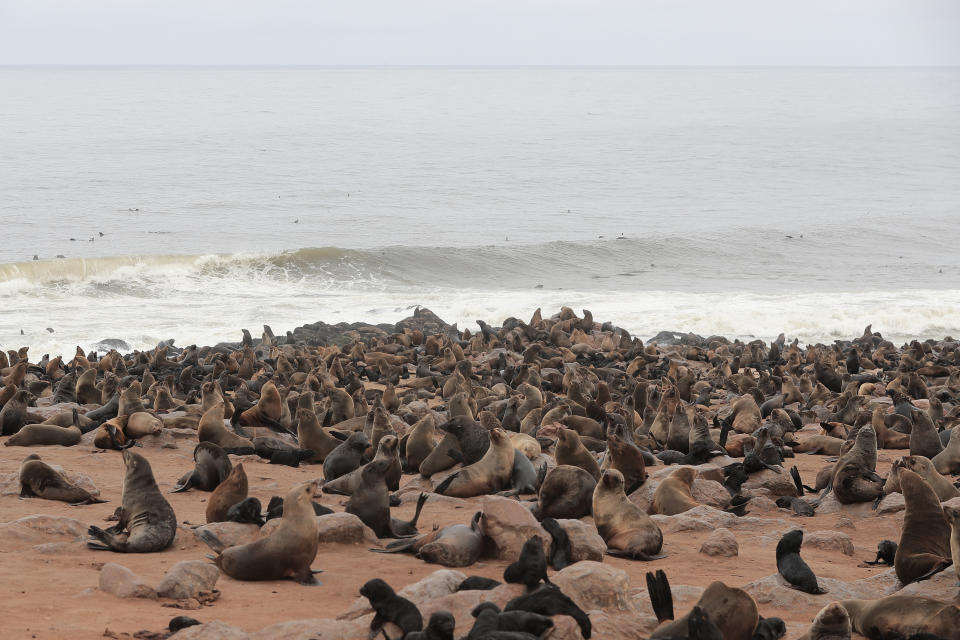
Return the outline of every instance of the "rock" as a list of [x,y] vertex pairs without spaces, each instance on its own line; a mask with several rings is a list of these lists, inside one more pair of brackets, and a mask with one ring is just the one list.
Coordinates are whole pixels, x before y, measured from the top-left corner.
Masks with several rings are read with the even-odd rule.
[[849,517],[845,515],[839,516],[835,525],[836,528],[841,528],[855,530],[856,528],[855,524]]
[[957,597],[957,576],[954,568],[950,567],[926,580],[909,584],[898,591],[895,595],[908,595],[928,597],[945,602],[951,602]]
[[129,598],[134,597],[156,599],[157,595],[156,591],[148,585],[138,576],[129,569],[116,563],[106,563],[101,569],[99,577],[99,590],[106,592],[122,598]]
[[830,490],[830,493],[821,500],[820,504],[816,509],[817,514],[825,514],[842,512],[850,516],[855,516],[857,519],[869,516],[873,513],[872,503],[868,502],[844,505],[838,501],[834,492]]
[[[704,592],[704,588],[679,584],[681,585],[671,585],[671,591],[673,598],[675,611],[684,611],[688,610],[697,602]],[[649,596],[645,587],[632,595],[632,603],[640,615],[651,617],[656,620],[650,601]]]
[[[809,608],[815,606],[813,596],[792,588],[778,573],[770,575],[745,585],[743,589],[760,605],[766,605],[779,609],[786,609]],[[838,597],[831,594],[829,598],[834,599]]]
[[203,624],[191,626],[184,629],[169,637],[172,640],[250,640],[251,636],[241,629],[228,625],[218,620]]
[[484,601],[493,602],[502,610],[509,601],[525,593],[526,589],[523,585],[504,583],[491,590],[482,592],[485,594]]
[[604,611],[592,611],[590,615],[593,638],[602,638],[606,640],[633,640],[637,638],[649,637],[650,633],[659,625],[655,616],[640,616],[633,614],[620,614]]
[[[726,508],[730,503],[730,495],[720,482],[710,479],[698,477],[693,482],[691,494],[697,502],[720,509]],[[656,477],[650,476],[643,485],[629,495],[630,500],[644,512],[648,512],[653,500],[653,496],[657,487],[662,480],[680,466],[672,465],[663,468],[667,473],[660,472]],[[712,464],[700,466],[713,468]]]
[[479,590],[473,590],[454,593],[429,600],[419,606],[425,625],[431,614],[438,611],[448,611],[454,615],[457,629],[470,629],[475,620],[471,614],[473,608],[485,601],[488,592]]
[[5,551],[21,550],[35,545],[56,542],[78,541],[86,537],[88,528],[87,524],[71,518],[38,514],[33,514],[8,523],[0,523],[0,547]]
[[664,533],[683,531],[711,531],[724,526],[729,529],[738,529],[742,528],[755,529],[769,525],[770,520],[748,516],[740,517],[705,505],[701,505],[685,512],[674,516],[666,516],[658,514],[651,516]]
[[848,556],[854,555],[854,547],[853,542],[850,536],[844,533],[836,531],[813,531],[815,532],[805,533],[802,546],[822,549],[830,551],[838,551]]
[[366,638],[369,627],[369,621],[362,623],[358,622],[354,623],[328,619],[306,619],[287,621],[271,625],[259,631],[249,635],[250,640],[346,640],[356,638]]
[[708,463],[699,465],[670,465],[662,467],[655,467],[649,473],[648,480],[655,480],[659,481],[670,475],[679,468],[686,467],[693,468],[696,472],[696,479],[711,480],[720,483],[724,481],[724,476],[722,468],[715,464]]
[[621,611],[629,611],[633,609],[629,596],[630,590],[629,576],[625,571],[597,562],[586,560],[569,566],[551,577],[551,581],[565,594],[573,600],[585,611],[596,609],[609,609]]
[[455,325],[450,325],[445,322],[428,309],[417,307],[412,315],[396,323],[393,333],[403,333],[404,329],[417,330],[422,331],[425,336],[433,334],[444,334],[459,339]]
[[188,560],[179,562],[169,569],[157,589],[157,593],[163,597],[175,599],[183,599],[197,597],[201,591],[212,592],[220,574],[219,569],[214,565],[207,562],[196,560]]
[[202,525],[192,530],[197,540],[200,540],[200,533],[203,531],[208,531],[212,533],[227,547],[236,546],[250,543],[256,541],[260,536],[260,528],[253,524],[248,524],[233,522],[219,522]]
[[365,525],[356,515],[345,513],[335,513],[317,516],[320,543],[365,544],[381,545],[371,529]]
[[[607,546],[593,525],[580,520],[566,519],[560,519],[556,521],[567,534],[570,540],[571,550],[571,564],[586,560],[598,562],[602,562],[607,550]],[[548,545],[545,550],[549,549]]]
[[92,349],[99,352],[108,352],[113,349],[114,349],[123,353],[130,351],[130,347],[128,343],[122,339],[108,338],[99,341],[92,346]]
[[721,527],[713,532],[702,544],[700,548],[700,553],[712,556],[733,557],[738,555],[739,547],[737,540],[729,530]]
[[[580,628],[576,621],[572,617],[563,615],[551,616],[554,624],[549,636],[550,640],[582,640],[582,636]],[[600,637],[593,633],[591,637]]]
[[905,510],[905,501],[904,497],[901,493],[897,492],[886,495],[881,501],[876,510],[877,515],[893,513]]
[[10,473],[0,473],[0,495],[12,495],[19,496],[21,489],[18,472],[14,472]]
[[513,562],[518,559],[523,545],[531,536],[539,536],[543,542],[544,549],[548,549],[551,539],[550,535],[544,530],[531,513],[516,500],[495,496],[484,496],[482,504],[481,530],[494,547],[494,555],[498,560]]
[[821,588],[828,592],[824,595],[811,595],[793,588],[778,574],[772,574],[743,587],[759,604],[781,609],[810,608],[822,606],[833,600],[856,599],[876,599],[892,593],[890,583],[891,574],[894,580],[893,569],[865,580],[849,582],[818,576],[818,582]]
[[789,473],[783,472],[777,472],[765,469],[751,475],[747,482],[743,483],[743,489],[750,491],[761,489],[768,492],[769,496],[777,497],[784,496],[797,496],[797,491],[792,478]]

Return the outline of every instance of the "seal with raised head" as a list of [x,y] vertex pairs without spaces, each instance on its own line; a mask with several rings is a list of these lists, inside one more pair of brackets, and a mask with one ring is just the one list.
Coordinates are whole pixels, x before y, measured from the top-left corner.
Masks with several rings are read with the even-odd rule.
[[90,549],[132,553],[141,553],[161,551],[169,547],[173,542],[177,528],[176,516],[171,506],[160,492],[148,461],[144,456],[129,449],[123,449],[122,458],[126,468],[123,485],[121,506],[118,510],[118,523],[105,530],[95,526],[89,527],[88,534],[97,540],[88,542]]
[[559,465],[567,465],[580,467],[592,475],[595,480],[599,481],[601,473],[600,467],[593,455],[583,444],[577,432],[567,428],[561,428],[558,433],[558,441],[556,447],[556,460]]
[[815,574],[800,556],[803,537],[803,530],[794,530],[785,534],[778,543],[776,550],[776,559],[778,571],[782,577],[796,589],[815,595],[826,593],[818,585]]
[[30,454],[25,458],[20,467],[19,478],[21,488],[20,497],[24,498],[31,497],[62,501],[75,505],[82,505],[107,502],[94,496],[84,489],[74,484],[63,474],[41,460],[40,456],[36,454]]
[[800,640],[850,640],[852,628],[849,614],[839,601],[835,601],[830,603],[818,612],[805,635]]
[[312,502],[315,486],[313,481],[296,486],[283,500],[283,515],[278,526],[270,534],[251,543],[226,548],[212,532],[206,529],[200,530],[200,537],[219,555],[213,560],[222,571],[237,580],[273,580],[290,578],[301,584],[312,585],[318,584],[310,567],[317,554],[319,530]]
[[650,506],[649,513],[666,515],[670,516],[680,514],[700,505],[692,496],[692,484],[697,473],[692,467],[680,467],[674,471],[666,478],[661,481],[654,492],[653,499]]
[[300,447],[313,451],[315,455],[306,462],[323,463],[327,456],[340,445],[341,441],[322,428],[315,412],[312,408],[299,408],[296,413],[297,419],[297,437]]
[[950,544],[951,530],[935,492],[919,475],[908,469],[901,469],[899,473],[901,487],[906,505],[902,532],[896,553],[894,565],[897,577],[904,585],[927,578],[944,569],[952,563]]
[[509,486],[514,464],[515,451],[504,429],[495,429],[489,432],[490,447],[478,462],[464,467],[450,475],[436,487],[435,493],[454,497],[467,498],[504,490]]
[[324,479],[329,482],[360,468],[363,460],[363,456],[369,445],[369,438],[362,432],[354,432],[348,438],[326,456],[323,465]]
[[604,471],[600,481],[596,486],[593,496],[592,513],[598,532],[608,546],[607,553],[615,556],[643,560],[653,559],[661,551],[663,540],[662,532],[656,523],[645,513],[629,500],[624,492],[624,483],[622,474],[613,468]]
[[213,491],[230,474],[232,467],[229,457],[222,447],[212,442],[200,442],[194,447],[193,458],[195,462],[195,467],[177,481],[173,492],[181,492],[193,488],[204,491]]
[[601,466],[601,471],[611,467],[623,473],[627,494],[631,493],[642,485],[645,481],[647,476],[645,460],[639,448],[614,433],[609,433],[607,437],[607,453]]
[[199,442],[213,442],[229,453],[246,454],[252,454],[256,452],[253,442],[249,439],[235,434],[227,430],[224,425],[224,406],[223,402],[219,402],[203,414],[197,428]]
[[[401,470],[398,452],[398,441],[395,435],[385,435],[380,440],[374,462],[385,461],[386,465],[384,475],[389,491],[398,491],[401,475]],[[334,479],[325,482],[322,487],[323,492],[344,495],[352,495],[361,482],[362,467]]]
[[248,493],[248,480],[242,462],[233,467],[226,479],[215,488],[207,503],[206,512],[206,523],[227,521],[229,509],[246,498]]
[[943,450],[932,458],[932,462],[939,473],[944,474],[955,474],[960,473],[960,423],[951,429],[950,434],[950,438]]
[[359,590],[361,596],[366,597],[376,613],[370,624],[370,638],[374,638],[387,622],[392,623],[401,629],[404,638],[408,638],[411,633],[422,631],[423,625],[422,616],[416,606],[409,600],[396,594],[394,590],[382,579],[376,578],[366,582]]

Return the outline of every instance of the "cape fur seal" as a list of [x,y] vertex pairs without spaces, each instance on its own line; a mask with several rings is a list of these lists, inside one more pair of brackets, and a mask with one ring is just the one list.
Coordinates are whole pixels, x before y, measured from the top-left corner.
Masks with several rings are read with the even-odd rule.
[[592,509],[593,516],[598,532],[607,545],[609,555],[649,561],[661,551],[663,540],[662,532],[654,521],[627,498],[624,492],[622,473],[613,469],[609,469],[604,472],[594,491]]
[[200,531],[200,537],[218,554],[214,561],[223,572],[237,580],[273,580],[290,578],[301,584],[312,585],[318,584],[310,567],[317,553],[319,532],[312,502],[315,486],[313,481],[296,486],[283,500],[283,514],[279,526],[268,535],[251,543],[226,548],[213,533],[205,529]]
[[41,460],[40,456],[36,454],[30,454],[25,458],[20,467],[19,478],[21,487],[20,498],[33,497],[67,502],[76,505],[102,503],[107,501],[98,498],[73,483],[63,474]]
[[532,511],[536,518],[577,519],[591,514],[594,492],[598,482],[583,468],[567,465],[558,465],[548,472],[539,489],[537,503]]
[[[709,620],[715,626],[723,640],[752,640],[760,618],[757,604],[751,596],[741,589],[730,587],[717,580],[708,586],[693,608],[701,610],[700,618],[701,628],[705,627],[704,619]],[[655,574],[647,573],[648,592],[656,615],[661,623],[650,636],[651,640],[688,637],[691,618],[693,611],[674,621],[672,592],[663,570]],[[716,637],[714,634],[699,637]]]
[[435,493],[454,497],[467,498],[503,490],[509,486],[515,459],[514,449],[505,431],[500,428],[489,432],[490,447],[480,461],[462,468],[449,476],[436,487]]
[[411,552],[426,562],[438,564],[449,567],[464,567],[472,565],[479,559],[483,549],[484,536],[480,526],[481,512],[476,512],[468,525],[461,524],[451,525],[431,532],[413,539],[401,540],[388,544],[386,549],[371,549],[371,551],[383,553]]
[[819,611],[805,635],[800,640],[851,640],[852,627],[849,614],[839,601],[834,601],[827,605]]
[[592,475],[594,479],[599,481],[601,473],[600,467],[593,455],[583,444],[577,432],[572,429],[561,428],[558,433],[558,441],[556,447],[556,460],[558,465],[567,465],[580,467]]
[[228,476],[213,491],[208,501],[206,509],[206,523],[221,522],[227,520],[228,512],[231,507],[245,499],[248,493],[248,480],[242,462],[233,467]]
[[958,640],[960,636],[960,610],[956,606],[929,598],[916,596],[893,595],[873,600],[842,600],[841,604],[848,614],[853,632],[872,638],[887,638],[914,637],[918,634],[929,634],[947,640]]
[[901,469],[899,474],[901,486],[906,505],[902,532],[896,553],[894,566],[898,578],[904,585],[926,578],[948,567],[952,561],[950,545],[951,528],[947,521],[935,492],[920,476],[908,469]]
[[381,631],[386,623],[391,622],[402,630],[403,638],[407,638],[409,634],[421,631],[423,627],[422,616],[416,606],[409,600],[396,594],[394,590],[382,579],[376,578],[366,582],[359,590],[361,596],[366,597],[376,614],[370,624],[370,638],[375,637],[377,633]]
[[670,516],[680,514],[700,505],[692,496],[692,484],[696,475],[696,471],[689,467],[680,467],[674,471],[666,478],[661,481],[654,492],[653,499],[650,506],[649,513],[654,514],[661,514]]
[[785,534],[778,543],[776,550],[776,561],[779,574],[793,587],[804,592],[816,595],[826,593],[818,585],[816,577],[811,569],[800,556],[803,537],[803,530],[794,530]]
[[246,454],[256,453],[255,446],[250,439],[237,435],[227,430],[224,425],[224,404],[220,401],[203,414],[197,428],[199,442],[213,442],[229,453]]
[[78,444],[81,440],[82,435],[80,429],[74,426],[64,427],[48,424],[27,424],[4,442],[4,446],[24,446],[51,445],[72,446]]
[[194,488],[204,491],[213,491],[230,474],[232,467],[229,457],[222,447],[212,442],[200,442],[194,447],[193,458],[195,462],[195,468],[186,474],[177,481],[173,492],[181,492]]
[[122,457],[126,470],[124,478],[121,507],[118,508],[118,523],[105,530],[95,526],[89,527],[88,534],[97,540],[88,542],[90,549],[132,553],[141,553],[161,551],[172,545],[177,529],[176,517],[172,508],[161,493],[154,478],[150,464],[144,456],[129,449],[123,449]]

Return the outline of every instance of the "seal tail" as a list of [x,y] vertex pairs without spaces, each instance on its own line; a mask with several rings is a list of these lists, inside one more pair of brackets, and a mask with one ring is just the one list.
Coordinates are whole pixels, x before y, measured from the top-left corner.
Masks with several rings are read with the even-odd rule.
[[649,595],[654,612],[659,622],[674,619],[674,608],[672,594],[667,578],[663,570],[658,570],[655,574],[651,572],[646,572],[646,579]]
[[226,545],[212,532],[208,530],[202,530],[197,534],[201,539],[205,543],[215,552],[218,554],[222,553],[226,549]]
[[790,473],[798,492],[799,497],[804,495],[804,486],[801,479],[798,467],[794,465],[790,468]]
[[434,490],[434,493],[441,495],[444,495],[444,493],[449,487],[452,483],[455,478],[459,475],[459,472],[455,472],[442,481]]

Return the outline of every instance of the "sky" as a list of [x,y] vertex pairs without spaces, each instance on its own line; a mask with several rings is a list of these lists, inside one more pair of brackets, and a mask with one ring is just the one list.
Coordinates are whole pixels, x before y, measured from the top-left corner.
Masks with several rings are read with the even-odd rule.
[[0,0],[0,65],[126,65],[149,64],[194,65],[729,65],[960,66],[960,0],[411,0]]

